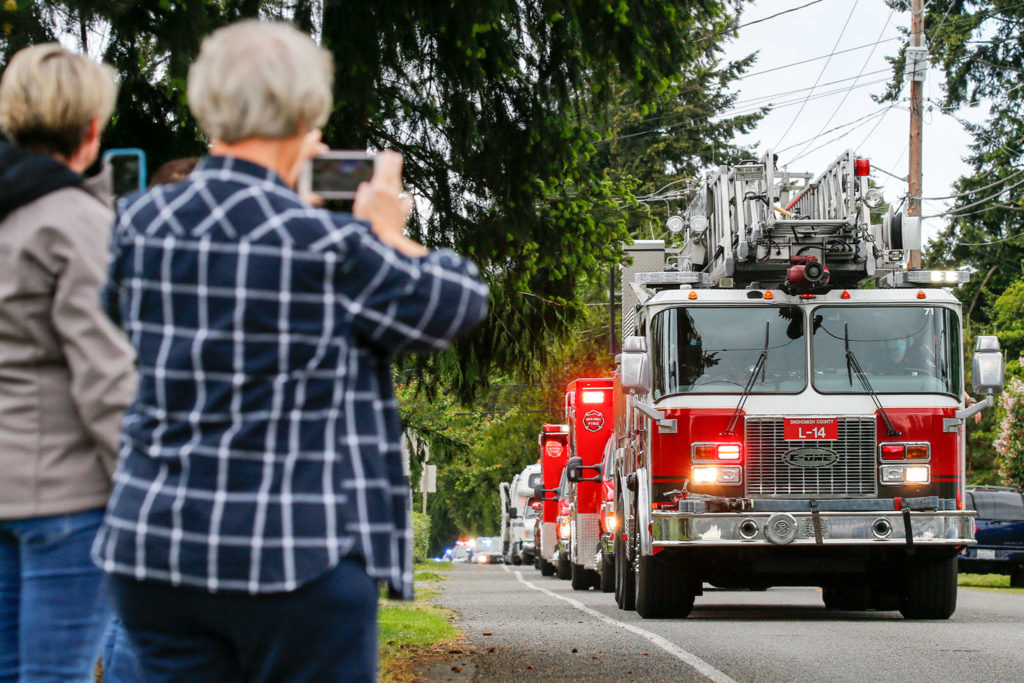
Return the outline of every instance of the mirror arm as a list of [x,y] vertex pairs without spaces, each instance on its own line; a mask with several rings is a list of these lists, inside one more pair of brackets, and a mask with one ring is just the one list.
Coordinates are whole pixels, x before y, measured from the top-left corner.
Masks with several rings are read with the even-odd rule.
[[945,418],[943,421],[943,432],[953,432],[957,431],[958,427],[963,424],[966,419],[971,417],[985,409],[994,406],[994,399],[992,394],[988,394],[984,399],[967,408],[955,412],[953,418]]
[[634,407],[646,416],[653,420],[659,421],[665,419],[665,413],[654,408],[640,401],[634,402]]
[[676,433],[677,423],[675,419],[666,419],[665,413],[652,407],[640,401],[634,401],[633,406],[646,416],[656,422],[659,428],[659,433],[668,434]]

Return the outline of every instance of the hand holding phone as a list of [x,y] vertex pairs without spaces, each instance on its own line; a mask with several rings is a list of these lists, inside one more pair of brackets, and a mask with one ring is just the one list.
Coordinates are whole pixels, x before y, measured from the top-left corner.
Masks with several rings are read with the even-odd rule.
[[373,231],[381,241],[410,256],[422,256],[428,253],[427,249],[402,234],[412,207],[412,199],[403,192],[401,176],[402,168],[402,155],[392,151],[384,151],[377,156],[375,170],[370,181],[361,185],[353,207],[353,216],[370,221]]

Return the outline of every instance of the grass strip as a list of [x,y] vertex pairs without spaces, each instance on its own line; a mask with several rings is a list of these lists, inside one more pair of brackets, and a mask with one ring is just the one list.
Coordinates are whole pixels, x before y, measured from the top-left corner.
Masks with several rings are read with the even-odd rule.
[[958,585],[962,587],[976,588],[990,590],[996,590],[1002,593],[1009,593],[1024,594],[1024,589],[1020,588],[1010,588],[1010,575],[988,574],[978,574],[964,573],[958,575]]
[[452,626],[451,621],[454,615],[451,611],[427,601],[439,595],[437,588],[422,586],[423,582],[436,583],[446,579],[437,570],[446,571],[451,568],[450,563],[427,563],[415,566],[416,596],[413,602],[392,601],[385,599],[380,599],[378,619],[379,649],[379,680],[396,683],[415,680],[411,667],[414,662],[438,652],[447,652],[449,644],[463,636]]

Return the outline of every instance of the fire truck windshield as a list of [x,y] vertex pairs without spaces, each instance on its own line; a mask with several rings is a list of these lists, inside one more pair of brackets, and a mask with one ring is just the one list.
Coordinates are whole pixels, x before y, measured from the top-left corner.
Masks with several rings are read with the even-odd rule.
[[[806,357],[803,312],[796,306],[695,306],[668,309],[657,314],[652,321],[653,365],[653,398],[658,399],[671,394],[692,393],[741,394],[762,352],[767,351],[766,363],[753,384],[751,393],[798,393],[806,387]],[[766,328],[768,332],[768,347],[764,347]]]
[[848,336],[850,350],[854,353],[875,393],[943,393],[959,397],[962,391],[959,355],[954,350],[959,347],[959,320],[952,310],[935,306],[897,305],[880,307],[829,306],[816,308],[812,313],[814,318],[812,348],[813,380],[815,389],[823,393],[866,393],[865,388],[848,366],[845,348]]

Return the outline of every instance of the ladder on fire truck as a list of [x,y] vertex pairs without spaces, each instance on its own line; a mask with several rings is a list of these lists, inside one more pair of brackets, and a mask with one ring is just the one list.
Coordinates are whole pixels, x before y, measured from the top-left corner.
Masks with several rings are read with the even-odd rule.
[[[879,189],[869,187],[870,163],[847,150],[818,175],[777,168],[777,158],[770,150],[760,159],[719,167],[710,173],[686,208],[681,224],[685,227],[682,247],[667,249],[664,240],[638,240],[623,247],[627,262],[621,269],[623,338],[633,333],[637,306],[659,288],[681,286],[731,288],[779,288],[791,294],[828,290],[834,287],[853,288],[874,278],[879,287],[908,286],[929,274],[904,272],[907,251],[920,248],[920,222],[888,207],[878,223],[872,224],[872,213],[881,210],[885,202]],[[950,285],[960,281],[961,275],[953,271]]]
[[777,168],[777,158],[770,150],[760,159],[717,168],[708,178],[685,211],[686,243],[679,255],[682,268],[708,273],[711,285],[743,287],[756,283],[763,287],[795,288],[787,274],[793,266],[804,266],[801,284],[809,288],[829,286],[851,286],[902,267],[905,220],[890,215],[880,224],[871,226],[871,211],[881,208],[884,201],[879,191],[868,187],[869,163],[848,149],[818,176]]

